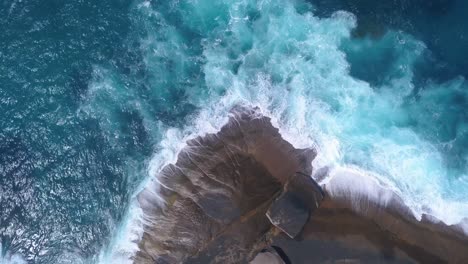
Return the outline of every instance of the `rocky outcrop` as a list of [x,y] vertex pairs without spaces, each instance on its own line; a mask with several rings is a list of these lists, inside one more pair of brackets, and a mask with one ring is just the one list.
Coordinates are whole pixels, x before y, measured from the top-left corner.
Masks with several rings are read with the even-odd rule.
[[[245,263],[252,259],[256,253],[268,244],[270,240],[266,236],[274,228],[269,219],[292,236],[297,235],[308,220],[310,211],[317,207],[322,197],[319,187],[307,176],[312,172],[311,162],[316,153],[311,149],[299,150],[281,138],[278,130],[271,125],[269,118],[260,115],[256,110],[238,107],[232,110],[228,123],[216,134],[209,134],[187,142],[187,146],[180,152],[176,163],[166,166],[156,178],[158,183],[151,184],[137,197],[145,214],[147,222],[142,240],[139,244],[140,249],[135,258],[135,263],[211,263]],[[290,218],[290,213],[299,218]],[[289,208],[297,208],[296,212]]]
[[326,169],[315,173],[317,177],[329,179],[323,189],[308,176],[312,174],[311,162],[316,153],[310,149],[296,149],[283,139],[267,118],[254,109],[238,107],[232,110],[228,123],[216,134],[210,134],[190,140],[180,153],[176,163],[166,166],[138,197],[146,222],[138,253],[134,259],[134,263],[247,263],[253,259],[259,263],[269,252],[255,258],[261,250],[272,245],[280,246],[294,263],[465,263],[468,258],[468,239],[458,226],[448,226],[424,215],[421,221],[417,220],[401,198],[391,190],[346,171],[328,178]]

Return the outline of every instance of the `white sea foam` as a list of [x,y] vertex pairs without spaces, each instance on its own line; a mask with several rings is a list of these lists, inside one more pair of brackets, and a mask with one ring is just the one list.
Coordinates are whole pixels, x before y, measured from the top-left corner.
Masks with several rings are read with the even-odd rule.
[[191,126],[188,126],[184,129],[171,128],[167,130],[159,145],[158,150],[152,158],[148,166],[148,175],[137,190],[131,206],[108,247],[101,252],[98,263],[107,264],[113,263],[122,264],[132,263],[132,258],[138,249],[138,243],[142,236],[143,230],[145,224],[151,224],[149,219],[145,218],[144,213],[139,206],[136,195],[144,189],[150,190],[147,194],[152,195],[151,200],[164,203],[159,197],[158,193],[159,187],[159,182],[157,176],[163,167],[169,164],[174,164],[180,151],[185,147],[188,140],[211,133],[215,133],[227,122],[228,118],[227,113],[232,105],[225,105],[226,100],[221,100],[219,103],[214,105],[214,109],[210,108],[201,111]]
[[[339,48],[343,40],[349,40],[351,31],[357,24],[353,15],[345,12],[337,12],[331,18],[319,19],[309,12],[298,13],[293,2],[272,0],[255,3],[244,1],[228,7],[230,19],[225,28],[210,31],[203,45],[204,73],[204,83],[209,91],[207,98],[200,96],[201,92],[189,90],[190,101],[200,109],[193,122],[183,129],[172,128],[167,130],[149,165],[148,176],[142,187],[151,185],[157,198],[158,173],[165,165],[175,162],[177,155],[185,145],[186,140],[209,133],[215,133],[226,121],[228,112],[235,104],[243,104],[259,108],[264,115],[269,116],[284,138],[298,148],[312,147],[317,149],[318,155],[313,164],[315,171],[328,167],[329,176],[321,181],[332,195],[350,198],[357,210],[363,210],[361,200],[369,200],[386,207],[394,195],[400,196],[418,219],[424,214],[432,215],[448,224],[460,223],[468,213],[468,197],[463,195],[454,199],[449,195],[450,187],[443,158],[434,145],[407,126],[408,118],[402,99],[412,91],[412,66],[425,48],[424,44],[401,32],[388,32],[378,44],[384,48],[387,43],[396,47],[396,58],[387,77],[389,81],[380,87],[373,87],[368,83],[351,77],[346,56]],[[143,221],[127,220],[129,229],[131,234],[141,234]],[[256,21],[248,25],[245,18],[250,7],[262,13]],[[203,8],[183,19],[198,21],[206,21]],[[130,214],[129,218],[144,219],[141,210]],[[366,42],[353,42],[352,48],[366,48]],[[158,42],[147,46],[162,48],[169,47]],[[125,240],[136,237],[124,235],[115,238]],[[176,33],[170,33],[170,39],[174,41]],[[448,86],[456,88],[458,84],[450,82]],[[133,253],[137,248],[133,245],[128,247]],[[114,246],[117,252],[124,247]],[[201,30],[197,25],[193,30]]]
[[2,248],[3,249],[1,242],[0,244],[0,264],[26,264],[27,262],[18,254],[11,254],[7,251],[8,252],[2,252]]
[[113,236],[109,245],[101,251],[98,259],[98,263],[105,264],[115,263],[120,264],[132,263],[131,257],[138,251],[138,242],[141,238],[143,233],[143,221],[142,217],[143,213],[141,209],[134,199],[125,216]]

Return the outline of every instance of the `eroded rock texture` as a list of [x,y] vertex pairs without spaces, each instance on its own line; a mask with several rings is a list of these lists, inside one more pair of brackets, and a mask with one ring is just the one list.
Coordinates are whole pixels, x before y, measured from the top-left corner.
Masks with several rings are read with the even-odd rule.
[[[273,245],[281,247],[294,264],[305,263],[468,263],[468,239],[460,226],[448,226],[425,215],[421,221],[417,220],[401,198],[391,190],[349,172],[333,175],[321,189],[309,176],[312,171],[311,162],[316,153],[311,149],[299,150],[281,138],[278,130],[271,125],[269,118],[260,115],[256,110],[239,107],[232,110],[228,123],[217,134],[210,134],[189,141],[179,155],[176,163],[166,166],[138,197],[147,221],[137,254],[134,259],[134,263],[249,263],[263,248]],[[314,174],[319,178],[328,177],[325,169]]]
[[[179,155],[176,164],[167,165],[157,177],[160,184],[151,184],[137,197],[148,221],[134,263],[247,263],[259,251],[271,241],[265,236],[273,227],[266,214],[272,203],[281,194],[284,185],[294,177],[302,177],[302,181],[314,181],[303,175],[310,175],[312,170],[311,163],[316,154],[312,149],[298,150],[281,138],[278,130],[271,125],[269,118],[260,115],[256,110],[238,107],[232,110],[228,123],[217,134],[211,134],[189,141]],[[293,229],[291,225],[282,228],[290,229],[292,233],[297,234],[308,219],[308,213],[318,205],[318,201],[309,204],[299,201],[302,205],[301,219],[295,221]],[[304,198],[320,200],[322,197],[318,186],[309,183],[310,190],[305,192],[299,187],[298,199]],[[286,220],[286,216],[276,215],[276,219]],[[285,201],[287,205],[296,201]],[[296,195],[290,192],[286,195]]]

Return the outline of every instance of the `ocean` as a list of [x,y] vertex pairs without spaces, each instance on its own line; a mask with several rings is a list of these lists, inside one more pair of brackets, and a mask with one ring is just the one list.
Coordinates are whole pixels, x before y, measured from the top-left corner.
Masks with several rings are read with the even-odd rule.
[[[448,224],[456,224],[468,217],[468,36],[468,2],[461,0],[396,0],[390,1],[326,0],[136,0],[66,1],[13,0],[0,2],[0,263],[118,263],[128,261],[135,250],[141,213],[134,197],[163,165],[173,161],[187,138],[215,131],[225,122],[229,109],[238,104],[255,106],[272,119],[284,137],[296,147],[315,147],[319,153],[313,164],[315,169],[328,168],[330,177],[337,171],[348,170],[372,178],[401,196],[417,217],[427,213]],[[346,183],[363,184],[357,180]]]

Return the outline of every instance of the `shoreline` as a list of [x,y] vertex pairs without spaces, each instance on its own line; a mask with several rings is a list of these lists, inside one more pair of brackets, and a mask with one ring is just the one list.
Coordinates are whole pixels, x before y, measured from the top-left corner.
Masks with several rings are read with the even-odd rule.
[[[351,252],[355,244],[367,245],[359,257],[364,259],[370,257],[383,263],[458,263],[467,258],[468,238],[460,225],[449,226],[434,218],[424,215],[420,222],[396,193],[373,182],[362,182],[373,191],[377,198],[384,198],[384,202],[370,199],[369,190],[354,190],[346,186],[346,174],[333,177],[323,185],[324,198],[316,209],[312,211],[299,236],[301,241],[284,239],[284,233],[280,232],[265,215],[268,208],[280,194],[282,189],[296,172],[312,175],[312,161],[317,154],[311,149],[296,149],[284,139],[268,118],[255,109],[240,107],[234,107],[228,121],[217,133],[209,134],[190,140],[178,155],[176,163],[165,166],[157,177],[157,183],[150,184],[137,196],[145,217],[144,234],[138,245],[139,250],[134,259],[134,263],[148,263],[157,260],[173,263],[182,261],[192,263],[225,261],[232,263],[251,260],[263,247],[279,242],[295,263],[304,263],[313,259],[312,255],[319,256],[314,248],[319,249],[328,243],[340,245],[343,252]],[[234,241],[241,241],[235,259],[229,245]],[[323,256],[323,260],[341,256],[336,252],[329,256]],[[251,229],[250,235],[238,231]],[[235,175],[229,174],[233,171],[245,170]],[[298,252],[290,248],[305,248]],[[354,241],[348,242],[350,236],[355,236]],[[212,244],[217,244],[219,248],[213,248]],[[173,240],[186,241],[179,243]]]
[[[382,196],[386,196],[386,204],[382,205],[378,200],[367,199],[366,193],[353,192],[349,190],[349,196],[338,190],[342,185],[342,179],[332,179],[324,188],[328,195],[323,204],[323,208],[340,211],[341,210],[347,211],[356,217],[367,221],[375,226],[373,233],[389,234],[395,244],[401,246],[408,255],[412,255],[414,259],[423,263],[463,263],[468,257],[468,253],[466,249],[468,245],[468,238],[462,226],[463,223],[452,225],[447,225],[440,220],[432,216],[423,214],[420,220],[416,218],[412,211],[404,202],[404,200],[391,190],[383,187],[374,182],[373,190],[377,192]],[[337,181],[340,187],[333,186],[333,180]],[[365,233],[368,231],[364,229],[361,232]],[[355,203],[359,200],[359,204]]]

